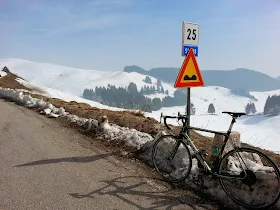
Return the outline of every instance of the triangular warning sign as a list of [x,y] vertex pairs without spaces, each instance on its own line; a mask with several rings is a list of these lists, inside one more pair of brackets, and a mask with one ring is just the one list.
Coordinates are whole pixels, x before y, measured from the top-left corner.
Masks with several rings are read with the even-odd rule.
[[201,75],[200,70],[197,63],[193,49],[190,48],[185,58],[182,66],[177,77],[176,81],[174,85],[175,88],[194,87],[204,86],[204,82]]

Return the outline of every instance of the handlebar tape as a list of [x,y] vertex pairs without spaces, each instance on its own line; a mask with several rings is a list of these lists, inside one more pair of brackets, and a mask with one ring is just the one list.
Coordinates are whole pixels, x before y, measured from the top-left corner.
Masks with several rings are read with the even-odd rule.
[[169,116],[165,116],[164,119],[164,123],[166,127],[170,130],[172,129],[167,125],[166,120],[167,118],[176,119],[178,117]]

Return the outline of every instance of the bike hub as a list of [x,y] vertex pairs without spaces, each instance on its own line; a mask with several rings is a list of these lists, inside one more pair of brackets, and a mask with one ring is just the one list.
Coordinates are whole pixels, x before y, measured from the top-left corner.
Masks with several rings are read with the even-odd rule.
[[246,177],[241,181],[245,184],[249,186],[251,186],[255,184],[257,180],[257,178],[255,174],[255,173],[250,170],[246,170],[246,175],[244,171],[243,170],[240,174],[240,177]]

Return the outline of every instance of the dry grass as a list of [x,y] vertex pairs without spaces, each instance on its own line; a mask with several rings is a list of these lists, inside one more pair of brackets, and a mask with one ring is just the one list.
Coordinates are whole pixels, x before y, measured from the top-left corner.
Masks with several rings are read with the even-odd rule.
[[22,89],[31,90],[27,88],[22,85],[15,80],[17,78],[22,78],[14,74],[9,73],[5,76],[0,78],[0,87],[7,88],[18,89]]
[[[76,115],[80,117],[88,118],[97,119],[105,115],[108,117],[110,123],[113,123],[123,127],[126,127],[150,134],[150,135],[155,136],[160,130],[164,129],[169,132],[163,125],[159,125],[158,121],[152,118],[146,117],[140,112],[120,111],[114,111],[92,107],[85,103],[79,103],[74,101],[66,102],[60,99],[54,98],[48,98],[44,96],[35,94],[31,94],[27,92],[24,94],[29,94],[33,97],[37,98],[42,99],[51,103],[57,107],[64,107],[66,111]],[[198,149],[205,149],[211,155],[211,149],[213,138],[203,136],[191,130],[190,136],[192,140]],[[10,74],[0,79],[0,86],[2,87],[18,89],[28,89],[21,85],[15,80],[18,76]],[[241,144],[244,146],[254,148],[263,152],[273,159],[277,165],[280,165],[280,155],[271,152],[266,150],[251,146],[247,144]],[[173,134],[178,134],[180,131],[180,126],[170,126]]]
[[146,118],[143,114],[139,112],[119,111],[114,111],[92,107],[88,104],[75,102],[74,101],[68,102],[55,98],[49,98],[39,95],[31,94],[32,97],[43,99],[51,103],[57,107],[64,107],[66,111],[77,116],[87,118],[98,119],[103,116],[106,115],[111,123],[113,123],[123,127],[127,127],[131,129],[134,129],[154,135],[159,131],[153,126],[158,123],[155,119],[151,118]]

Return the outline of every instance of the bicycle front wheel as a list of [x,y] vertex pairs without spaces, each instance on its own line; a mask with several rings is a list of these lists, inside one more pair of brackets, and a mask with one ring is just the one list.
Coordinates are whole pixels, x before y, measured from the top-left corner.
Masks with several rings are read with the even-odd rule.
[[183,181],[189,175],[192,165],[192,160],[190,152],[186,144],[180,139],[172,135],[164,135],[159,138],[154,144],[152,152],[152,158],[154,166],[157,171],[162,177],[165,180],[169,182],[176,183]]
[[[232,200],[241,205],[248,208],[258,209],[261,208],[267,208],[272,205],[276,203],[279,199],[280,195],[280,175],[278,167],[275,165],[271,159],[261,152],[254,149],[246,148],[238,148],[235,150],[233,150],[224,155],[220,162],[219,169],[219,174],[226,176],[220,178],[220,182],[223,188],[226,193]],[[228,175],[234,175],[230,177],[232,178],[226,177]]]

